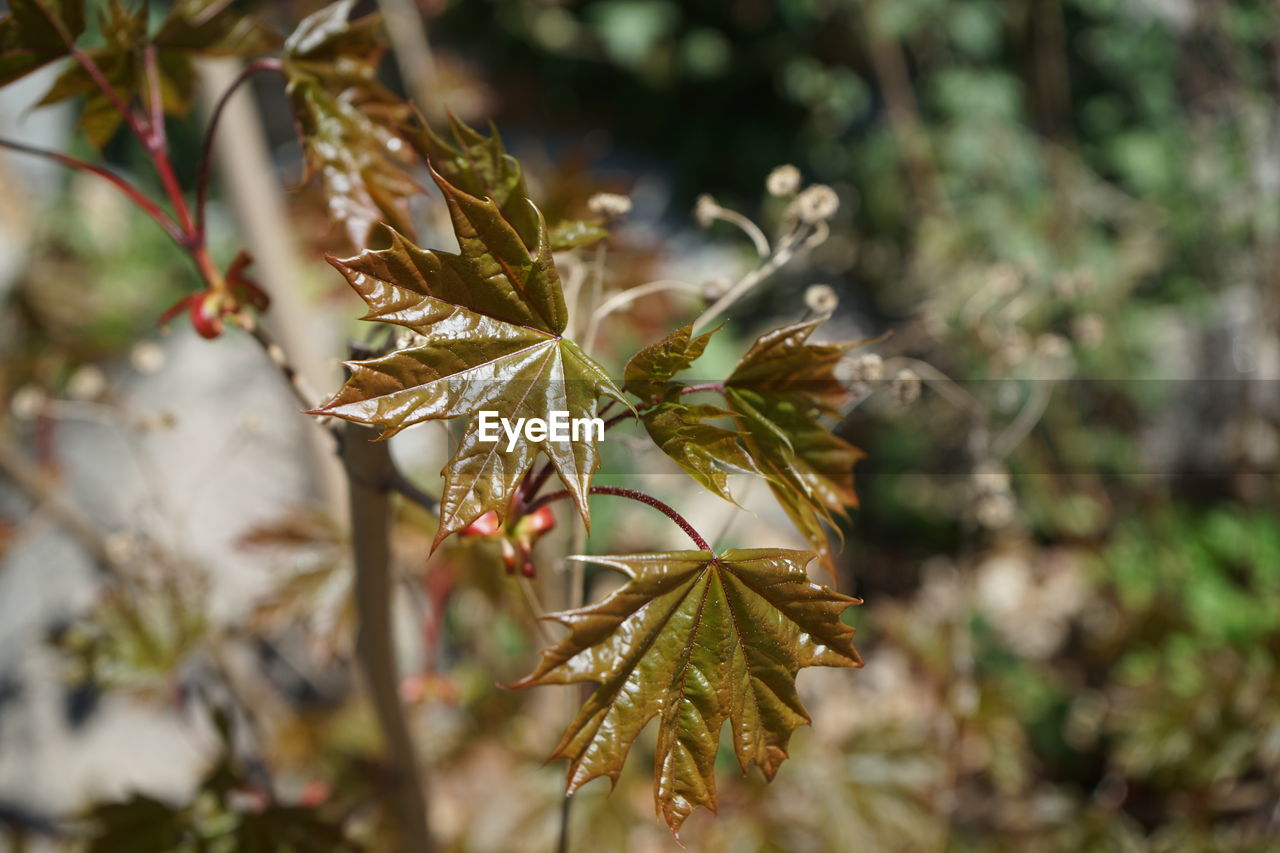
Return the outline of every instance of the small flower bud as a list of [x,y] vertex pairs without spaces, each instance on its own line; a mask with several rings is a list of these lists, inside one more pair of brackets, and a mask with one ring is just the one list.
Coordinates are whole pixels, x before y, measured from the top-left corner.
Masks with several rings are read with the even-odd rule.
[[985,528],[995,530],[1006,527],[1013,521],[1016,508],[1012,495],[1007,492],[991,492],[979,496],[974,504],[974,518]]
[[776,197],[789,196],[795,194],[799,188],[801,180],[801,174],[795,166],[790,164],[777,166],[771,171],[766,180],[766,188],[769,194]]
[[594,194],[588,201],[587,206],[589,211],[608,220],[617,219],[629,213],[632,208],[632,202],[630,198],[624,195],[613,193],[602,192]]
[[152,341],[141,341],[130,350],[130,363],[137,372],[144,375],[150,375],[156,373],[164,367],[166,360],[166,354],[164,348]]
[[834,289],[826,284],[814,284],[807,288],[804,297],[806,307],[815,314],[829,314],[838,306],[839,298]]
[[84,365],[75,371],[68,382],[67,393],[73,399],[85,401],[94,400],[102,396],[107,388],[107,378],[100,368],[95,365]]
[[828,220],[835,214],[839,207],[839,199],[836,193],[831,187],[824,184],[815,184],[808,187],[798,195],[795,204],[796,213],[802,221],[811,224],[815,224]]
[[852,381],[859,382],[873,383],[881,380],[883,376],[883,361],[880,355],[873,353],[865,353],[849,361],[849,376]]
[[47,401],[44,391],[35,385],[24,385],[15,392],[10,401],[10,412],[15,419],[22,420],[32,420],[39,416]]
[[703,227],[708,227],[719,217],[721,208],[717,201],[710,194],[702,194],[697,199],[694,212],[696,221]]
[[894,399],[901,407],[911,406],[919,397],[921,392],[921,380],[915,372],[909,369],[902,369],[895,376],[891,386],[891,392]]

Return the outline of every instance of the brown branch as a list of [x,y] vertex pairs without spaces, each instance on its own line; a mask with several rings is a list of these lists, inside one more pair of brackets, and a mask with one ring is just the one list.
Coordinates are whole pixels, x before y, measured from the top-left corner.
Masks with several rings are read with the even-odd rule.
[[356,654],[383,735],[386,762],[392,771],[391,787],[392,809],[400,836],[396,849],[421,853],[431,853],[436,849],[429,830],[425,786],[413,739],[401,703],[399,691],[400,672],[392,632],[392,581],[390,536],[391,510],[388,484],[398,476],[386,442],[377,442],[375,429],[349,422],[343,426],[341,450],[349,481],[349,503],[355,576],[354,592],[357,614]]

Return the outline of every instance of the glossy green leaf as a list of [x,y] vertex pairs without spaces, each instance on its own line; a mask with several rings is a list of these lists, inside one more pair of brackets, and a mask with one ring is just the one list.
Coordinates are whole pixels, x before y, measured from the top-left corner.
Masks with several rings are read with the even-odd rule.
[[[232,0],[181,0],[173,4],[154,36],[148,34],[148,4],[129,5],[121,0],[110,0],[100,14],[100,29],[105,44],[86,51],[123,103],[129,104],[137,97],[146,107],[151,94],[146,75],[145,52],[149,44],[154,46],[160,97],[164,111],[172,115],[186,114],[194,99],[197,82],[195,59],[200,56],[248,56],[265,52],[279,43],[275,34],[250,17],[246,17],[232,8]],[[123,120],[115,105],[79,63],[70,63],[42,99],[41,104],[54,104],[80,95],[85,98],[80,126],[92,144],[102,147],[117,132]]]
[[301,127],[308,168],[319,173],[332,217],[344,227],[352,244],[363,248],[374,225],[383,220],[402,232],[413,234],[408,214],[408,198],[421,189],[405,171],[408,149],[398,131],[410,107],[379,83],[376,70],[384,48],[380,16],[370,15],[355,21],[348,20],[356,0],[341,0],[306,18],[285,42],[284,61],[288,93]]
[[334,263],[369,306],[367,318],[404,326],[420,336],[413,347],[352,365],[349,382],[318,412],[382,427],[384,437],[425,420],[468,416],[470,420],[458,450],[446,465],[436,544],[490,510],[505,518],[508,501],[539,453],[546,453],[575,500],[585,521],[588,517],[586,496],[599,460],[595,441],[516,443],[480,441],[477,412],[492,411],[504,418],[548,418],[553,411],[566,411],[570,418],[595,417],[600,395],[626,400],[608,375],[573,342],[562,337],[567,317],[561,284],[547,242],[546,228],[535,208],[532,214],[539,227],[532,252],[491,200],[475,198],[434,175],[446,199],[461,251],[458,255],[421,249],[389,229],[390,247]]
[[597,777],[608,776],[616,783],[631,744],[652,718],[659,717],[655,772],[655,804],[674,833],[696,807],[716,808],[715,759],[724,722],[729,721],[733,748],[744,773],[754,764],[771,780],[786,756],[791,732],[810,721],[795,689],[796,672],[808,666],[860,667],[862,662],[852,643],[853,629],[840,622],[840,613],[860,601],[810,582],[804,568],[814,557],[808,552],[764,549],[727,551],[718,557],[702,550],[579,559],[614,568],[628,576],[628,583],[600,603],[548,617],[571,630],[565,640],[543,652],[538,668],[515,686],[593,682],[599,685],[568,728],[552,757],[569,759],[568,793]]
[[[435,132],[424,122],[420,122],[407,136],[417,152],[452,183],[473,196],[491,198],[528,244],[535,237],[537,224],[529,215],[528,192],[522,168],[518,161],[508,153],[495,127],[491,126],[489,137],[449,115],[450,140]],[[608,237],[608,230],[598,225],[576,220],[558,222],[550,228],[550,244],[553,252],[590,245]]]
[[807,340],[825,317],[771,331],[757,340],[725,383],[726,406],[738,415],[746,434],[746,448],[768,480],[773,492],[794,523],[828,565],[832,562],[823,523],[834,525],[836,515],[857,504],[852,468],[864,453],[831,432],[821,423],[821,415],[838,413],[838,405],[848,398],[850,392],[834,377],[834,366],[855,343],[813,344]]
[[83,0],[10,0],[8,14],[0,20],[0,85],[6,85],[51,62],[67,56],[74,41],[83,33],[85,25]]
[[715,406],[686,404],[680,399],[684,385],[670,381],[676,374],[686,369],[702,354],[716,329],[693,338],[690,326],[686,325],[660,341],[643,349],[630,360],[624,370],[624,388],[651,405],[641,411],[641,420],[648,434],[657,445],[697,482],[724,499],[734,502],[727,486],[727,471],[761,474],[756,465],[741,443],[742,436],[736,431],[705,423],[709,420],[737,417],[734,413]]

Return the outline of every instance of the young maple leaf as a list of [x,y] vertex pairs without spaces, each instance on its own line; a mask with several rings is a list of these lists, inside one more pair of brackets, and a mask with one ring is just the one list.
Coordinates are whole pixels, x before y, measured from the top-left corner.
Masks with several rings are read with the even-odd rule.
[[842,611],[861,601],[810,582],[804,568],[814,557],[812,553],[777,549],[729,550],[718,557],[704,550],[603,557],[575,557],[622,571],[629,582],[600,603],[546,617],[569,627],[570,635],[546,651],[534,672],[513,686],[594,682],[599,685],[572,722],[552,757],[569,759],[567,790],[570,794],[595,777],[609,776],[615,785],[632,742],[651,719],[659,717],[655,770],[655,805],[675,834],[695,807],[716,808],[715,760],[724,721],[729,720],[734,749],[743,773],[755,763],[771,781],[785,757],[791,732],[810,722],[794,686],[799,669],[812,666],[862,667],[862,662],[851,640],[855,631],[840,621]]
[[[144,53],[148,45],[154,46],[160,97],[164,111],[172,115],[185,115],[194,99],[197,77],[194,62],[198,56],[247,56],[262,53],[278,44],[277,35],[254,20],[232,9],[232,0],[177,0],[154,35],[148,36],[148,3],[130,6],[120,0],[110,0],[100,16],[100,28],[105,45],[85,51],[102,72],[120,100],[127,104],[137,93],[150,108]],[[80,126],[94,146],[105,146],[124,120],[111,100],[79,63],[73,63],[62,73],[39,103],[54,104],[78,95],[86,97]],[[42,3],[50,0],[24,0],[28,3]]]
[[762,474],[741,443],[743,436],[733,430],[708,424],[704,421],[736,417],[734,413],[715,406],[686,404],[681,400],[685,384],[670,381],[676,374],[690,366],[704,351],[711,337],[719,328],[693,338],[691,325],[686,325],[660,341],[641,350],[624,367],[624,389],[653,404],[641,410],[641,420],[647,432],[656,444],[697,482],[724,499],[734,503],[727,486],[727,471]]
[[[449,119],[451,142],[435,132],[423,121],[407,130],[406,137],[417,152],[452,183],[472,195],[491,198],[528,243],[532,238],[537,224],[529,215],[528,192],[521,165],[506,149],[495,127],[491,126],[487,137],[450,114]],[[556,222],[550,229],[550,241],[553,252],[590,245],[608,237],[608,229],[576,219]]]
[[379,358],[351,363],[351,377],[335,397],[315,412],[381,427],[383,438],[424,420],[471,416],[458,450],[445,466],[436,544],[491,510],[504,517],[512,494],[539,454],[545,452],[572,495],[585,522],[588,518],[587,493],[600,458],[593,440],[535,443],[520,441],[509,451],[505,440],[482,442],[478,433],[476,412],[493,411],[503,418],[548,418],[552,411],[566,411],[570,418],[595,417],[599,396],[609,396],[630,406],[607,373],[563,334],[568,319],[561,284],[551,256],[546,225],[535,209],[536,241],[528,248],[491,199],[477,199],[432,173],[445,197],[461,254],[422,250],[389,228],[391,247],[332,262],[371,308],[365,318],[401,325],[422,336],[417,346]]
[[308,168],[319,172],[332,217],[343,225],[353,245],[363,247],[374,225],[384,220],[402,232],[413,233],[408,214],[408,198],[420,189],[404,170],[404,154],[408,153],[399,133],[400,123],[409,115],[409,106],[380,84],[377,77],[378,62],[385,48],[380,32],[381,18],[372,14],[353,22],[348,20],[357,0],[340,0],[304,19],[286,41],[283,57],[287,91],[301,126]]
[[725,404],[737,415],[746,432],[745,447],[766,478],[780,504],[829,567],[832,561],[823,522],[834,526],[834,515],[858,504],[853,477],[853,466],[865,454],[824,427],[819,418],[825,414],[838,414],[838,406],[848,398],[850,392],[834,377],[833,369],[846,352],[860,343],[811,344],[806,341],[825,316],[765,333],[753,344],[725,383]]
[[71,45],[85,31],[84,0],[9,0],[7,16],[0,18],[0,86],[13,82],[45,65],[69,55]]

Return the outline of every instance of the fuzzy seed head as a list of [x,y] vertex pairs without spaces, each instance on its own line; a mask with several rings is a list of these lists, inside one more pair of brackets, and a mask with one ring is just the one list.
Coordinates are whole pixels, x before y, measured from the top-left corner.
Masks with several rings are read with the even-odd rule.
[[602,192],[594,194],[588,201],[587,206],[589,211],[607,220],[617,219],[629,213],[632,208],[632,200],[627,196],[614,193]]
[[784,164],[773,169],[767,177],[766,182],[766,188],[769,194],[776,197],[790,196],[796,193],[799,188],[802,176],[796,166],[789,164]]
[[839,199],[836,193],[831,187],[824,184],[815,184],[808,187],[798,195],[795,204],[796,213],[801,220],[809,224],[817,224],[831,218],[837,211],[839,207]]
[[829,314],[838,306],[839,298],[834,289],[827,284],[814,284],[807,288],[804,297],[806,307],[815,314]]
[[915,372],[909,369],[902,369],[895,376],[891,386],[891,393],[894,399],[900,406],[905,407],[909,406],[918,400],[921,392],[921,380]]
[[715,198],[708,194],[702,194],[697,199],[694,212],[696,220],[701,227],[708,227],[719,217],[721,208]]

